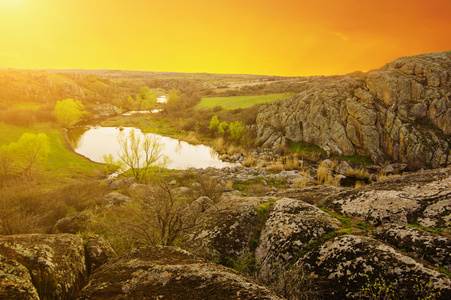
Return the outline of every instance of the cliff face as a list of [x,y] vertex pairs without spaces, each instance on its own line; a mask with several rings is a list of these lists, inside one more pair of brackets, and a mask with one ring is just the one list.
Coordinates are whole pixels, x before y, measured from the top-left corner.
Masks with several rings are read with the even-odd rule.
[[304,91],[289,99],[275,102],[262,106],[257,117],[257,133],[259,141],[263,145],[276,147],[285,143],[287,139],[296,142],[301,140],[318,145],[332,154],[351,156],[356,155],[369,156],[375,163],[382,163],[387,160],[406,163],[410,169],[435,168],[451,164],[450,145],[451,137],[451,51],[408,57],[398,58],[379,69],[365,73],[356,73],[342,76],[320,77],[312,81]]

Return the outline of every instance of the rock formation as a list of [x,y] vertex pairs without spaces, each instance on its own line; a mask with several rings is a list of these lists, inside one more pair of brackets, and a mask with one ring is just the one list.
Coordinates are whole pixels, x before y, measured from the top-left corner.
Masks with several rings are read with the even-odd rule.
[[365,73],[355,73],[343,76],[320,77],[312,80],[305,90],[292,98],[267,104],[261,107],[257,117],[257,135],[261,144],[270,147],[275,147],[289,140],[297,142],[302,141],[318,145],[331,154],[350,156],[355,155],[369,156],[375,163],[382,163],[388,160],[407,164],[410,169],[431,168],[443,167],[451,163],[450,149],[451,119],[451,51],[438,53],[424,54],[418,56],[398,58],[379,69]]
[[264,287],[257,284],[245,276],[235,271],[199,258],[185,251],[170,247],[147,247],[130,251],[98,269],[92,276],[88,284],[83,290],[78,300],[111,299],[232,299],[281,299]]

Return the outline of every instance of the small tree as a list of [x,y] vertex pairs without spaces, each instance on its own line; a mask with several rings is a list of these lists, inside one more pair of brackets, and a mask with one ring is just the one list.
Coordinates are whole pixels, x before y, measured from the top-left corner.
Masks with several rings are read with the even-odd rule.
[[10,145],[4,145],[0,147],[0,167],[2,172],[4,176],[6,176],[10,174],[14,163],[13,149],[12,144],[8,144]]
[[226,121],[224,121],[220,123],[218,127],[218,133],[222,136],[224,136],[227,129],[228,129],[229,125]]
[[46,159],[49,153],[50,149],[49,139],[46,134],[42,133],[36,135],[32,133],[27,133],[22,134],[22,135],[17,143],[10,144],[14,153],[14,161],[17,166],[24,171],[26,177],[31,179],[33,170],[40,166],[38,165]]
[[86,113],[83,104],[78,100],[74,100],[69,98],[57,102],[53,111],[53,113],[59,124],[64,127],[74,126]]
[[119,135],[118,139],[120,147],[118,154],[119,157],[122,161],[132,172],[134,177],[139,181],[143,181],[145,177],[148,173],[152,165],[155,165],[159,160],[159,167],[165,167],[168,162],[168,157],[162,154],[163,144],[158,136],[149,134],[142,137],[136,133],[133,128],[127,135],[123,134]]
[[230,139],[236,142],[240,142],[240,141],[244,136],[246,132],[246,128],[244,124],[243,123],[239,121],[235,121],[229,125]]

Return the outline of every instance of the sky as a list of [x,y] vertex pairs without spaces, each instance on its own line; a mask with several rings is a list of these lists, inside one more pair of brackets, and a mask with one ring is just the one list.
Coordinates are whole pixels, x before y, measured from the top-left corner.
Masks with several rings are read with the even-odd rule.
[[32,69],[110,69],[179,72],[195,72],[297,76],[344,74],[356,71],[365,71],[378,68],[398,57],[430,52],[451,50],[451,1],[446,0],[203,0],[0,0],[0,67]]

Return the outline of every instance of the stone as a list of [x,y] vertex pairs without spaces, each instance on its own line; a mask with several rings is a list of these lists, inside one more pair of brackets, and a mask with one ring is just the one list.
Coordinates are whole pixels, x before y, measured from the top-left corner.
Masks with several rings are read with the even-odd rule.
[[258,245],[255,252],[255,255],[259,271],[258,274],[259,279],[264,282],[269,282],[275,279],[274,271],[281,267],[283,268],[296,262],[296,258],[303,254],[302,251],[306,249],[310,243],[317,241],[322,236],[339,229],[340,222],[318,208],[302,201],[288,198],[284,198],[275,202],[272,207],[261,233]]
[[451,240],[447,236],[443,236],[408,226],[394,224],[390,224],[383,227],[378,228],[375,233],[376,237],[409,254],[419,259],[425,260],[434,266],[443,268],[450,272],[451,272]]
[[134,183],[136,183],[136,179],[133,177],[129,177],[127,178],[115,179],[111,180],[110,185],[109,185],[111,190],[117,190],[126,189],[131,185]]
[[109,261],[115,257],[116,257],[116,253],[108,242],[104,237],[98,235],[94,235],[88,239],[87,243],[85,247],[86,259],[87,271],[89,275],[101,266]]
[[0,254],[0,299],[23,300],[39,300],[38,292],[32,282],[30,273],[23,265],[16,261],[8,258]]
[[104,197],[104,201],[106,206],[115,206],[124,205],[132,202],[133,200],[129,197],[119,193],[115,192],[113,192],[106,194]]
[[75,234],[84,230],[87,228],[87,225],[92,216],[91,215],[90,213],[86,213],[80,212],[82,213],[76,213],[72,215],[63,218],[57,221],[52,230],[53,233],[68,233]]
[[93,273],[88,284],[77,299],[81,300],[110,299],[189,299],[195,300],[212,299],[281,299],[266,288],[257,284],[249,278],[231,269],[209,262],[182,250],[170,247],[147,247],[133,250],[104,265]]
[[[24,268],[28,270],[32,282],[38,294],[40,299],[73,299],[78,293],[87,281],[87,272],[85,262],[85,254],[82,240],[78,235],[64,234],[56,234],[52,235],[40,234],[24,234],[18,235],[0,236],[0,255],[7,258],[10,266],[18,266],[18,268],[13,270],[13,275],[22,277],[26,281],[28,277]],[[33,289],[27,290],[26,294],[34,295]],[[23,268],[10,261],[14,261],[23,266]]]
[[229,265],[232,259],[237,259],[250,254],[252,242],[257,236],[257,231],[260,221],[258,213],[258,209],[260,205],[273,199],[274,198],[243,197],[231,192],[223,195],[218,203],[210,207],[197,218],[195,227],[193,228],[192,233],[187,236],[185,242],[188,249],[192,252],[214,262]]
[[332,299],[352,299],[361,298],[364,289],[368,284],[372,287],[379,280],[388,285],[398,299],[417,299],[420,294],[419,289],[424,288],[431,289],[436,292],[440,290],[441,296],[436,299],[449,299],[451,295],[451,281],[449,277],[433,269],[427,267],[410,257],[402,254],[395,249],[379,241],[366,237],[360,236],[346,235],[334,238],[317,247],[300,259],[294,267],[302,269],[316,277],[321,289]]

